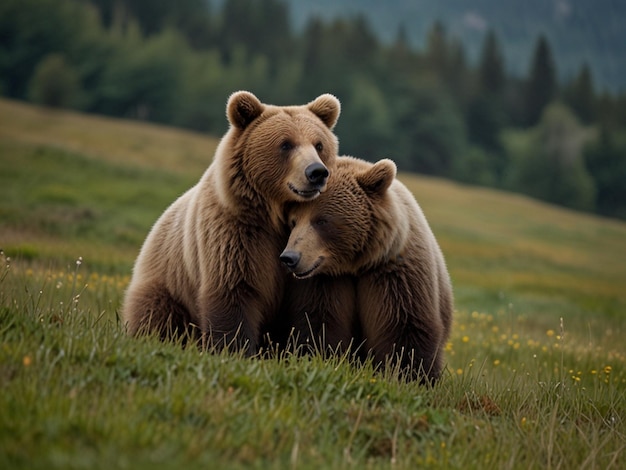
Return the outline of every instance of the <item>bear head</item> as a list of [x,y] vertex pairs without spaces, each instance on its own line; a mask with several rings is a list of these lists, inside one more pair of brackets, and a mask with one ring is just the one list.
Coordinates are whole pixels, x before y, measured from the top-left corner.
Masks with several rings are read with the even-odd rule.
[[389,190],[396,177],[396,167],[392,160],[384,159],[374,164],[350,157],[339,157],[333,176],[329,181],[326,191],[314,201],[289,206],[288,219],[291,231],[287,245],[280,257],[281,262],[300,280],[317,274],[340,275],[358,273],[398,254],[393,253],[398,229],[403,223],[397,220],[397,204]]
[[338,139],[332,131],[340,114],[340,102],[333,95],[324,94],[304,106],[277,106],[261,103],[257,97],[250,92],[240,91],[230,95],[227,106],[227,117],[231,127],[216,151],[216,159],[221,170],[217,183],[219,192],[223,197],[230,198],[231,207],[242,207],[241,201],[258,201],[279,205],[291,201],[307,201],[315,198],[324,190],[330,173],[333,169],[338,149]]

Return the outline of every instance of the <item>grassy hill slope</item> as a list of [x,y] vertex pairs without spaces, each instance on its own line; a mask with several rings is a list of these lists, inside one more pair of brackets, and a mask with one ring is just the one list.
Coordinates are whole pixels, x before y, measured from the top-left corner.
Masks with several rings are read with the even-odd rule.
[[150,340],[127,339],[116,315],[134,258],[151,225],[172,200],[197,181],[211,159],[217,140],[173,129],[65,112],[55,112],[0,100],[0,247],[9,258],[0,272],[0,409],[9,410],[0,417],[0,468],[139,468],[161,462],[165,467],[242,466],[307,468],[361,466],[412,468],[427,465],[444,468],[475,462],[476,468],[547,467],[616,467],[626,447],[626,355],[622,346],[626,324],[626,224],[560,209],[521,196],[408,174],[400,176],[418,199],[442,246],[454,282],[457,310],[453,335],[447,349],[449,365],[445,379],[432,390],[378,376],[368,366],[357,370],[342,359],[284,357],[256,362],[228,355],[211,356]]
[[61,111],[52,111],[1,100],[0,105],[0,205],[0,243],[5,251],[34,259],[66,262],[80,255],[94,263],[129,270],[138,249],[152,223],[175,198],[196,182],[211,160],[218,140],[183,131],[129,121],[122,121]]
[[[112,270],[128,270],[151,224],[176,197],[196,182],[210,162],[217,139],[174,129],[59,111],[54,112],[3,100],[0,106],[0,216],[2,223],[0,238],[5,252],[47,262],[70,261],[81,255],[87,261]],[[580,314],[620,318],[626,309],[626,224],[619,222],[564,210],[513,194],[456,184],[448,181],[406,174],[401,176],[421,204],[443,248],[455,283],[460,308],[477,309],[518,308],[518,302],[524,303],[519,313],[533,314],[547,302],[549,311],[557,315]]]

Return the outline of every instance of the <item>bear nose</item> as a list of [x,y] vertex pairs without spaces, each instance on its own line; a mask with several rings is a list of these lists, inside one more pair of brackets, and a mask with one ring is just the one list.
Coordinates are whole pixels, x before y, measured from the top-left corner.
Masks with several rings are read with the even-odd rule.
[[317,162],[313,163],[306,167],[305,174],[309,182],[316,185],[320,185],[324,184],[329,174],[328,169],[321,163]]
[[289,251],[285,250],[279,257],[280,261],[287,267],[291,269],[295,268],[300,260],[301,256],[301,253],[293,251]]

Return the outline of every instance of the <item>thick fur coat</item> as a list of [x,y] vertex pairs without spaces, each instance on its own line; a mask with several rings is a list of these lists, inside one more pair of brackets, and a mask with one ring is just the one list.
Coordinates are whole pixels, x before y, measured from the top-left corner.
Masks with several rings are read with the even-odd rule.
[[218,145],[213,161],[198,183],[172,204],[158,220],[150,232],[137,258],[122,310],[123,319],[130,334],[155,333],[164,338],[182,335],[201,340],[204,346],[221,348],[228,346],[244,349],[249,355],[256,352],[264,324],[273,318],[283,295],[285,274],[277,259],[287,239],[284,212],[286,203],[313,200],[325,187],[328,175],[334,168],[338,143],[332,131],[340,112],[340,103],[333,95],[323,95],[304,106],[276,106],[263,104],[250,92],[236,92],[229,98],[226,111],[230,127]]
[[[282,314],[297,326],[304,312],[326,323],[325,334],[334,340],[351,341],[345,325],[351,325],[352,343],[362,343],[362,350],[381,366],[400,366],[411,378],[432,381],[439,377],[443,366],[443,352],[450,332],[453,310],[453,297],[451,283],[442,252],[421,209],[410,191],[396,177],[396,165],[390,160],[382,160],[374,164],[350,157],[340,157],[324,194],[314,201],[293,206],[289,214],[291,234],[280,259],[299,281],[286,295]],[[316,296],[333,298],[337,291],[347,299],[346,275],[354,281],[354,305],[335,306],[316,300],[316,304],[304,305],[300,292],[309,292],[316,281],[322,289]],[[321,284],[314,278],[325,275]],[[337,279],[336,287],[328,279]],[[311,330],[311,335],[319,334],[319,330]],[[335,332],[334,325],[343,325]]]

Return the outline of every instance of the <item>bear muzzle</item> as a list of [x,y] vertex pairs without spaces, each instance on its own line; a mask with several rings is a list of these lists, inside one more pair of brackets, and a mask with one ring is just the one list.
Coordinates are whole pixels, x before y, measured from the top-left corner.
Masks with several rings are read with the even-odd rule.
[[290,190],[300,197],[308,200],[317,197],[322,191],[325,188],[329,174],[327,167],[322,162],[315,162],[308,165],[304,170],[305,182],[304,180],[305,187],[298,187],[292,183],[288,184]]
[[303,271],[298,271],[302,256],[301,252],[290,250],[285,250],[279,257],[280,261],[288,268],[295,278],[302,279],[312,276],[314,272],[319,268],[324,260],[324,256],[320,256],[314,263],[312,267]]

